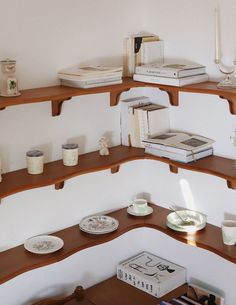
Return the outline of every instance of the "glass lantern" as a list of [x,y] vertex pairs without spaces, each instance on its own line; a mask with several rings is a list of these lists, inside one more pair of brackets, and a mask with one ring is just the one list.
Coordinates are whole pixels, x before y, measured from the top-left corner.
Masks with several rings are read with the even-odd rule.
[[1,83],[0,90],[0,95],[6,97],[20,96],[20,92],[18,90],[18,83],[17,79],[15,75],[16,67],[16,61],[14,60],[6,59],[8,60],[4,60],[0,61],[2,74],[1,80],[0,85]]

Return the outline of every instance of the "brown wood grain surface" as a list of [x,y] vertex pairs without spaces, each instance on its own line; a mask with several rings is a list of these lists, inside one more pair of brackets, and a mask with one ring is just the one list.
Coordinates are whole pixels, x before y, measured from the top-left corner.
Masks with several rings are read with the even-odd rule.
[[23,245],[15,247],[0,253],[0,284],[5,282],[27,271],[47,265],[55,263],[62,260],[71,255],[86,248],[94,246],[110,241],[127,232],[136,228],[143,227],[148,227],[158,230],[171,237],[179,241],[187,244],[205,249],[214,253],[231,262],[236,263],[236,246],[227,246],[223,244],[221,233],[221,229],[219,227],[209,224],[202,230],[193,234],[182,233],[171,230],[166,225],[166,218],[170,211],[162,207],[156,205],[152,205],[154,209],[153,214],[145,217],[135,217],[127,214],[126,207],[108,214],[119,221],[119,228],[114,232],[101,235],[94,235],[85,233],[80,230],[78,225],[76,225],[54,233],[53,235],[60,237],[64,240],[64,247],[60,250],[52,254],[42,255],[33,254],[24,249]]
[[111,169],[111,173],[116,173],[119,169],[120,165],[127,162],[140,159],[148,159],[155,160],[166,163],[176,169],[180,168],[204,173],[216,176],[224,179],[228,182],[228,187],[235,189],[236,187],[236,168],[234,165],[234,160],[217,156],[211,156],[189,163],[183,163],[174,161],[166,158],[153,156],[145,153],[143,148],[135,148],[124,146],[117,146],[110,149],[110,156],[100,156],[98,151],[89,153],[79,156],[79,163],[77,166],[69,167],[63,165],[62,160],[55,161],[45,164],[44,171],[42,174],[36,175],[31,175],[27,173],[27,168],[7,173],[2,175],[3,180],[0,184],[0,198],[3,198],[18,192],[50,185],[55,185],[56,190],[64,187],[64,181],[80,175],[107,169]]

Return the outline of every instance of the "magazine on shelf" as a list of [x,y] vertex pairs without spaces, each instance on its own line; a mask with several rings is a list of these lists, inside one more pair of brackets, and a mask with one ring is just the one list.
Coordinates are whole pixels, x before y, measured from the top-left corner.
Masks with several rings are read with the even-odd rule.
[[187,133],[179,132],[171,132],[167,133],[161,134],[151,137],[143,141],[145,146],[145,147],[152,148],[161,149],[167,151],[184,155],[188,155],[188,152],[194,153],[201,152],[201,151],[212,147],[212,145],[215,141],[209,138],[198,135],[192,135]]
[[189,152],[189,154],[188,155],[184,155],[160,149],[154,148],[145,147],[145,153],[160,157],[164,157],[172,160],[184,163],[187,163],[198,160],[211,155],[213,154],[213,149],[211,148],[206,149],[196,153]]
[[179,87],[192,84],[204,82],[208,81],[209,78],[207,74],[203,74],[185,77],[183,78],[174,78],[164,77],[154,76],[139,74],[134,74],[133,77],[134,80],[137,81],[149,83],[164,85],[176,86]]
[[154,64],[149,64],[138,66],[135,69],[135,73],[138,74],[150,75],[164,77],[177,78],[181,78],[189,76],[197,75],[206,73],[206,67],[201,65],[195,64],[182,64],[166,63],[162,64],[158,63],[152,63]]
[[148,252],[145,251],[128,259],[120,263],[117,267],[117,278],[125,282],[158,298],[162,297],[164,295],[180,286],[186,282],[186,269],[183,267],[178,265],[159,257]]

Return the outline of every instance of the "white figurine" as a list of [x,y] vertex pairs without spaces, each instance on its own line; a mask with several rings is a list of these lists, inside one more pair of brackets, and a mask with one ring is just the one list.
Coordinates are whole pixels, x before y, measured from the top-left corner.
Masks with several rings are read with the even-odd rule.
[[101,156],[105,155],[109,155],[108,142],[108,140],[104,137],[102,137],[99,141],[100,148],[99,153]]

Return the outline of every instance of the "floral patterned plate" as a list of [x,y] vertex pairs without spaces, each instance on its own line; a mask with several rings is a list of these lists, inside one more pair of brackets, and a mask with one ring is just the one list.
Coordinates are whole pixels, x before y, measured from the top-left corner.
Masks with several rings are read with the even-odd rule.
[[30,252],[32,253],[39,254],[47,254],[55,252],[62,248],[64,244],[64,241],[60,238],[55,236],[47,235],[39,235],[26,240],[24,244],[24,248]]
[[119,224],[118,220],[109,216],[105,216],[97,215],[95,216],[90,216],[83,219],[82,220],[79,225],[80,229],[85,232],[87,233],[96,234],[104,234],[109,233],[116,230],[118,228]]

